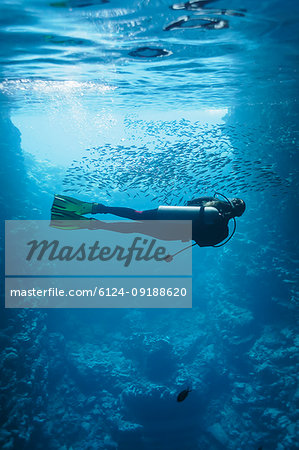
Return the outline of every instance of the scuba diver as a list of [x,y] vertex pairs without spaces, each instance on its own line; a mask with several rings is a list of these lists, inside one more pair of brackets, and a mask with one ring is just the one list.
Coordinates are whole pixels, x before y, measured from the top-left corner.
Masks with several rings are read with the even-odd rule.
[[[149,220],[178,220],[182,221],[187,220],[192,220],[192,240],[201,247],[210,246],[218,247],[223,245],[228,242],[234,234],[236,227],[236,222],[235,217],[241,217],[245,210],[245,203],[242,199],[236,198],[228,199],[223,194],[215,193],[214,197],[200,197],[187,202],[187,206],[160,206],[155,209],[140,211],[125,207],[119,207],[109,206],[99,203],[93,203],[85,202],[66,196],[56,194],[51,211],[51,217],[52,221],[70,220],[92,220],[82,216],[86,214],[111,214],[120,217],[142,222]],[[230,238],[228,224],[231,218],[234,222],[234,228]],[[215,195],[222,196],[225,200],[221,200]]]

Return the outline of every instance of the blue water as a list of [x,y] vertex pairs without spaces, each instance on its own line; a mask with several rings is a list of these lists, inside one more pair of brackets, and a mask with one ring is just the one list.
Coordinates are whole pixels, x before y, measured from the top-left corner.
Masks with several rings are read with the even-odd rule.
[[[0,7],[0,52],[1,219],[49,219],[54,192],[87,200],[142,209],[156,208],[159,204],[184,204],[188,199],[220,191],[230,197],[239,196],[247,202],[246,212],[237,222],[237,231],[231,242],[220,248],[193,248],[193,308],[177,310],[123,309],[115,310],[5,310],[2,302],[0,343],[1,417],[0,446],[4,449],[99,449],[142,450],[295,449],[298,394],[296,390],[296,364],[298,357],[296,314],[298,291],[298,101],[298,4],[290,0],[223,0],[172,6],[171,1],[29,0],[2,0]],[[189,386],[193,389],[183,403],[176,403],[177,394]],[[1,239],[1,259],[3,267],[3,243]]]

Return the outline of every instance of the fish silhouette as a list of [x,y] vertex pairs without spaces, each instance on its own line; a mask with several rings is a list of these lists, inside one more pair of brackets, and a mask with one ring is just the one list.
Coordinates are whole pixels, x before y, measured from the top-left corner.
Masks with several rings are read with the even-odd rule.
[[188,395],[192,390],[188,388],[180,392],[177,397],[177,402],[181,402],[185,400]]

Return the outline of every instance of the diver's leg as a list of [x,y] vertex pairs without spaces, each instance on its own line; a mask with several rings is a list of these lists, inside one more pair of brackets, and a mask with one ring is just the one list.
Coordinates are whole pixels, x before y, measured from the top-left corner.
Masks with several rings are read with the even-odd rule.
[[92,213],[95,214],[99,213],[116,215],[117,216],[134,220],[157,220],[157,209],[148,210],[142,211],[138,211],[130,208],[122,207],[113,207],[107,206],[100,204],[94,204],[93,206]]

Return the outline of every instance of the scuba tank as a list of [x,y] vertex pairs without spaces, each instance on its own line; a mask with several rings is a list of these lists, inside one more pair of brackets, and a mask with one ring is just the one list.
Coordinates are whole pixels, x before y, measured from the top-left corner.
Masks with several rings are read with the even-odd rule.
[[200,215],[201,206],[189,206],[191,207],[185,206],[159,206],[158,209],[157,216],[158,220],[195,220],[199,219]]
[[205,225],[212,225],[216,223],[219,218],[220,214],[218,210],[214,207],[192,206],[159,206],[158,209],[157,216],[158,220],[184,220],[201,221]]

